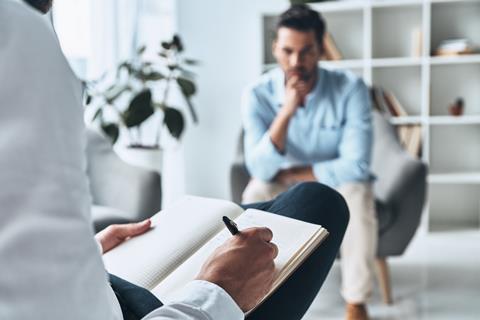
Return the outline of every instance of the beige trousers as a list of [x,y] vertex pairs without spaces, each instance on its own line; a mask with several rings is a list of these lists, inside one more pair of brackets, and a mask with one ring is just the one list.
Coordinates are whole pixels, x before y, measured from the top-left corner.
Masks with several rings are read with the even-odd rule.
[[[347,183],[336,189],[345,199],[349,208],[350,214],[350,219],[340,251],[341,253],[341,260],[342,286],[341,292],[344,299],[349,303],[364,303],[371,293],[373,280],[373,266],[374,258],[377,246],[377,222],[374,204],[374,198],[372,190],[371,183]],[[266,183],[256,179],[252,179],[247,186],[242,196],[242,203],[250,203],[270,200],[280,193],[289,188],[277,183]]]

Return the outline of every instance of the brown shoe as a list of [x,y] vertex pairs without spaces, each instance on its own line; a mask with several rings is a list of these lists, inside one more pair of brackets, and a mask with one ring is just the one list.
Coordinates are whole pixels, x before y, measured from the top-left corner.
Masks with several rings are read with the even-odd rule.
[[346,307],[346,313],[345,320],[367,320],[369,319],[367,311],[366,306],[365,304],[352,304],[348,303]]

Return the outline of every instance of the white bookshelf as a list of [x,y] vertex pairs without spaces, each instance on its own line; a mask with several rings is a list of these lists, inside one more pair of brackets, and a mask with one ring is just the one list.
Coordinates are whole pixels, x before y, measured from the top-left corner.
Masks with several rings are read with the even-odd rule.
[[[328,68],[348,69],[363,77],[367,84],[380,86],[394,93],[410,116],[389,118],[393,125],[417,124],[422,126],[422,160],[429,164],[429,195],[421,227],[425,231],[480,228],[480,53],[476,54],[449,57],[435,56],[432,53],[441,41],[450,38],[467,38],[480,47],[480,0],[365,0],[361,1],[335,1],[310,4],[312,8],[321,12],[327,22],[327,26],[344,58],[339,61],[321,61],[321,65]],[[264,43],[264,68],[276,65],[270,51],[276,17],[282,10],[263,13]],[[463,98],[465,105],[463,116],[450,116],[447,107],[459,97]],[[415,45],[414,34],[420,31],[422,36],[421,46]]]

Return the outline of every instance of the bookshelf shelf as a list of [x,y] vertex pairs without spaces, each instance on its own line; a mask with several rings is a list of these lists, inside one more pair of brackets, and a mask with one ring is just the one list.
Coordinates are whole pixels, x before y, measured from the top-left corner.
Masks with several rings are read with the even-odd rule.
[[331,12],[354,11],[359,11],[363,10],[365,6],[364,5],[361,1],[343,1],[345,2],[337,1],[330,1],[332,2],[316,3],[311,3],[310,5],[312,8],[322,12],[323,13]]
[[429,174],[428,179],[429,183],[436,184],[480,184],[480,172],[470,172],[466,173],[445,173]]
[[361,59],[353,59],[351,60],[346,60],[326,61],[322,61],[320,62],[322,66],[333,68],[344,69],[354,69],[363,68],[364,66],[364,61]]
[[428,123],[431,125],[480,125],[480,115],[478,116],[433,116],[428,118]]
[[422,124],[423,120],[422,117],[418,116],[407,116],[403,117],[393,117],[389,118],[389,122],[394,125],[407,125]]
[[480,63],[480,54],[471,54],[467,55],[453,56],[448,57],[436,56],[430,58],[430,64],[434,65],[451,64],[465,64],[476,63]]
[[[310,6],[322,13],[327,23],[327,27],[344,60],[334,61],[320,61],[321,66],[336,69],[348,69],[363,77],[366,83],[393,93],[408,115],[388,118],[390,122],[401,130],[407,126],[421,131],[422,143],[421,159],[429,164],[429,196],[421,227],[426,230],[466,228],[480,228],[480,52],[455,56],[436,56],[435,51],[444,40],[465,38],[480,48],[480,0],[364,0],[360,1],[337,1],[314,3]],[[449,108],[460,97],[464,102],[463,116],[450,116]],[[272,38],[264,35],[264,49],[270,51]],[[270,19],[280,12],[268,12],[263,16]],[[264,65],[272,67],[274,60],[264,59]]]
[[423,63],[421,62],[423,61],[421,57],[408,57],[404,58],[386,58],[380,59],[381,58],[373,59],[372,59],[371,63],[372,67],[391,67],[412,66],[419,66]]
[[465,3],[472,2],[476,2],[479,0],[431,0],[429,1],[433,4],[438,3]]
[[415,6],[419,6],[423,4],[422,0],[373,0],[371,3],[371,7],[376,8],[389,7],[387,8],[394,7]]

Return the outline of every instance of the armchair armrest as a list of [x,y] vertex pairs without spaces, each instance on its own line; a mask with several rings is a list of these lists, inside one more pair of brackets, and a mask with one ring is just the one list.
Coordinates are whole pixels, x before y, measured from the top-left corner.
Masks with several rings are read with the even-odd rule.
[[380,235],[382,239],[378,246],[378,256],[399,255],[403,253],[418,227],[423,209],[425,201],[427,185],[426,179],[427,175],[427,166],[419,160],[412,158],[405,153],[401,156],[396,155],[395,159],[386,159],[383,169],[382,178],[375,187],[375,192],[378,199],[387,205],[392,216],[387,227],[383,228]]
[[240,204],[241,202],[242,194],[248,183],[250,179],[250,175],[248,171],[244,162],[240,160],[233,163],[230,170],[231,197],[233,202]]

